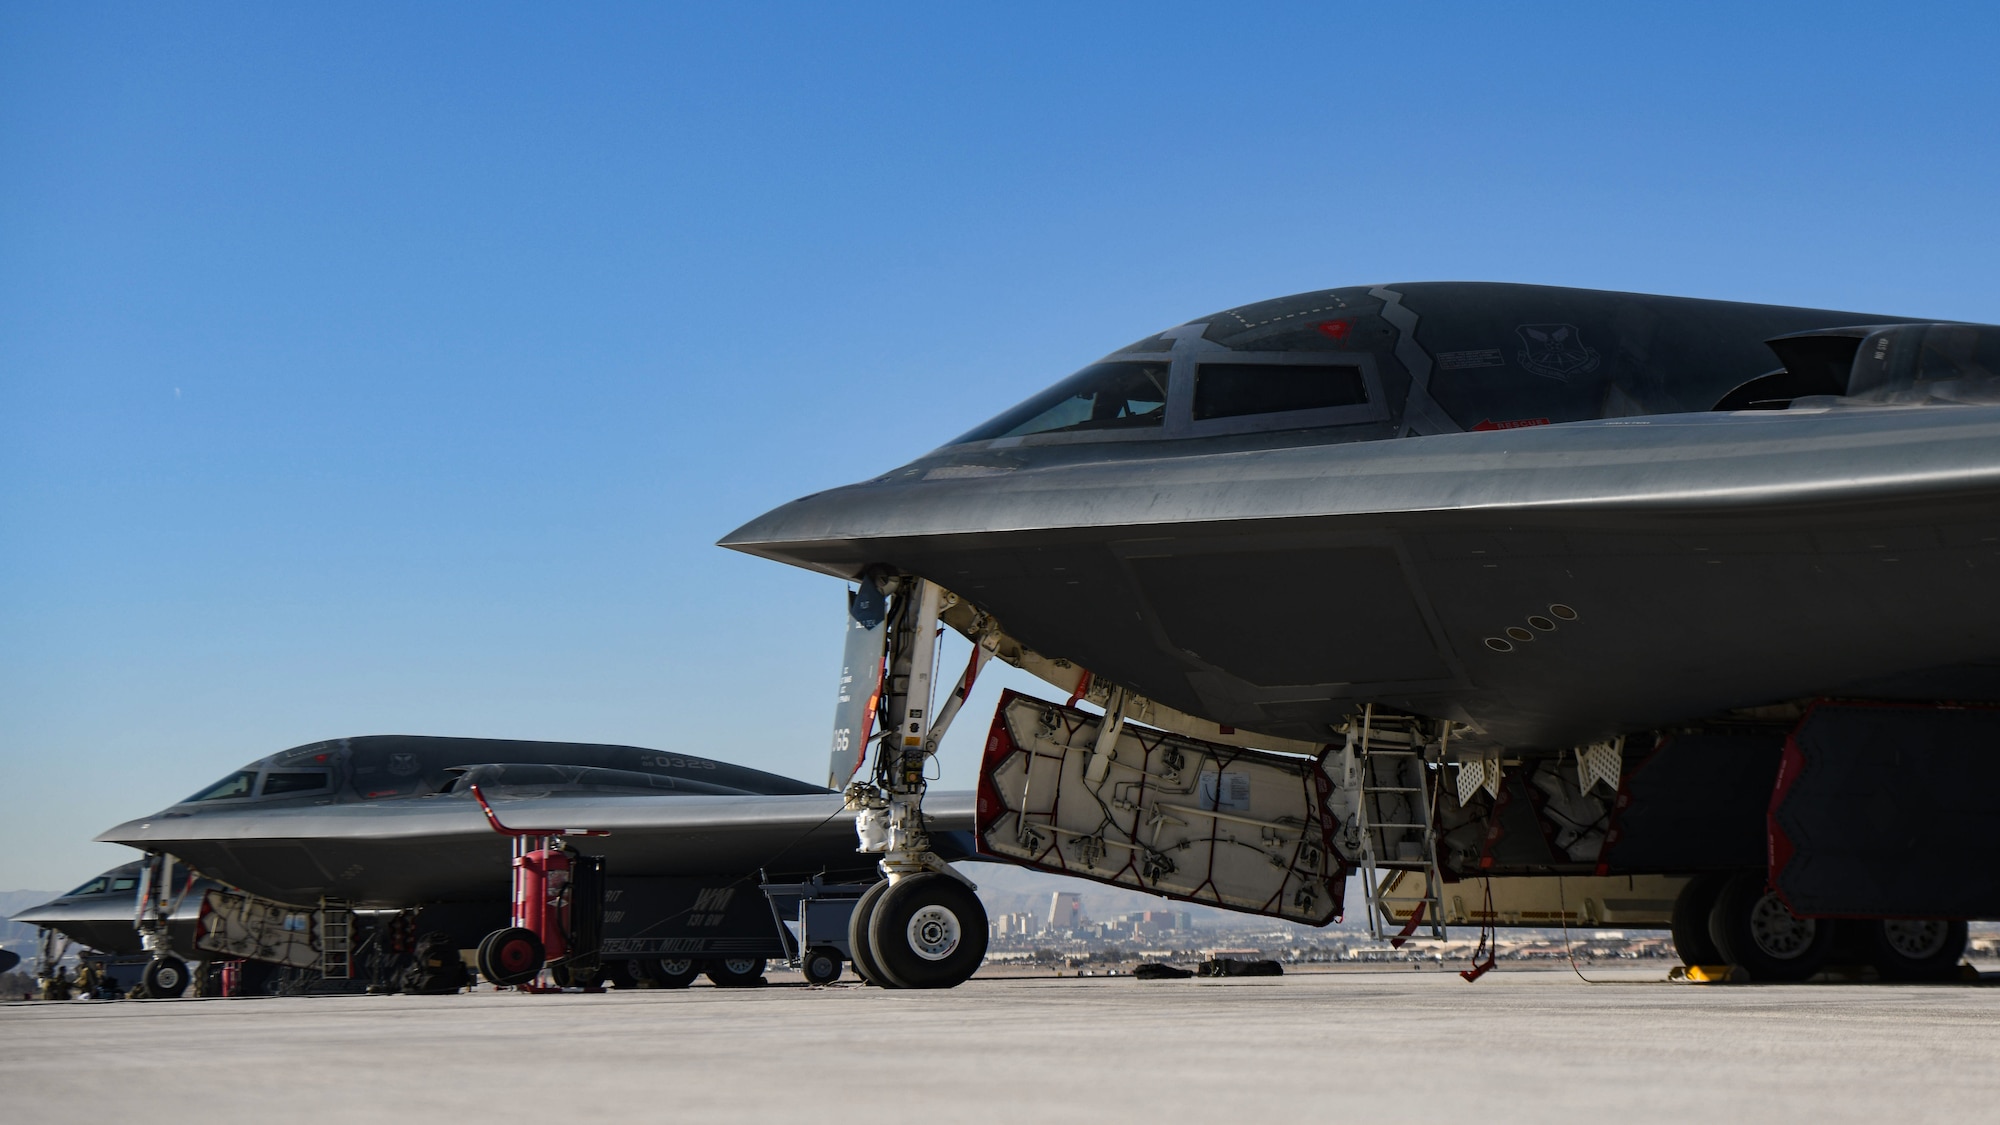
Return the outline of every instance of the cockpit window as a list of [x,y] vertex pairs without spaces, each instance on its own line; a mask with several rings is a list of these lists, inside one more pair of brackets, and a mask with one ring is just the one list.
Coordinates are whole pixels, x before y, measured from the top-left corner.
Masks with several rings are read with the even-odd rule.
[[136,877],[124,876],[112,879],[108,888],[109,892],[131,891],[136,889],[137,883]]
[[323,790],[328,787],[329,776],[327,771],[275,771],[266,775],[261,793],[265,796],[305,793]]
[[1366,404],[1367,389],[1360,368],[1346,365],[1301,365],[1206,363],[1197,367],[1193,400],[1193,420],[1202,420]]
[[1091,365],[956,440],[952,444],[1048,433],[1160,426],[1164,417],[1169,366],[1165,361],[1114,361]]
[[211,800],[246,797],[250,796],[257,776],[255,771],[243,770],[232,774],[208,788],[199,792],[182,803],[191,803]]
[[104,893],[107,888],[107,876],[98,876],[69,892],[64,897],[71,897]]

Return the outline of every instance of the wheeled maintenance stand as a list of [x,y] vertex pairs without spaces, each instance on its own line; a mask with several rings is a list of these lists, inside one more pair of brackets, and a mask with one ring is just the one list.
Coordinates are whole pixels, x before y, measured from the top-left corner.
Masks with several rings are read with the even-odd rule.
[[[853,961],[849,932],[854,909],[871,884],[826,884],[817,878],[803,883],[763,883],[760,887],[770,904],[774,922],[787,952],[788,966],[799,970],[811,985],[832,984],[841,977],[843,962]],[[796,937],[786,922],[786,914],[793,915],[797,928]]]
[[[850,599],[849,627],[840,703],[836,715],[831,787],[843,787],[847,807],[856,812],[859,851],[880,854],[879,868],[885,877],[858,899],[849,922],[849,949],[855,969],[869,982],[893,988],[949,988],[967,980],[985,959],[988,917],[971,884],[931,850],[922,810],[926,765],[992,650],[977,642],[967,669],[939,712],[932,709],[935,645],[946,594],[933,583],[913,577],[869,573]],[[853,781],[873,747],[872,778]]]
[[[470,790],[494,831],[513,840],[511,925],[487,935],[478,946],[477,961],[481,975],[496,985],[519,987],[527,991],[547,991],[569,986],[595,987],[604,903],[603,858],[580,853],[565,842],[565,836],[608,836],[602,830],[510,828],[502,824],[476,783]],[[544,968],[550,969],[551,985],[536,983]]]

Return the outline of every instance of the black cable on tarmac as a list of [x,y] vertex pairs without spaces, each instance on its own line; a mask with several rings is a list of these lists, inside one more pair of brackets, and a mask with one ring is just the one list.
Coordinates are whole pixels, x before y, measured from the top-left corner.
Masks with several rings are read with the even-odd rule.
[[1576,962],[1569,924],[1569,914],[1566,904],[1566,894],[1563,880],[1564,876],[1558,875],[1559,913],[1563,927],[1566,958],[1575,975],[1586,984],[1601,984],[1610,982],[1590,979],[1583,974]]

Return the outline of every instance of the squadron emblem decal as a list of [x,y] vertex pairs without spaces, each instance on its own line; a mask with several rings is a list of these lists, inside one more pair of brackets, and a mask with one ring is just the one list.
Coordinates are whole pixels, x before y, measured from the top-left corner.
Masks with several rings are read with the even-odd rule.
[[1565,382],[1572,376],[1586,374],[1595,370],[1599,363],[1599,353],[1583,344],[1576,326],[1568,324],[1530,324],[1516,327],[1524,347],[1515,356],[1522,367],[1534,374]]
[[399,752],[389,755],[386,765],[387,772],[393,776],[406,777],[420,772],[421,765],[416,755],[411,753]]

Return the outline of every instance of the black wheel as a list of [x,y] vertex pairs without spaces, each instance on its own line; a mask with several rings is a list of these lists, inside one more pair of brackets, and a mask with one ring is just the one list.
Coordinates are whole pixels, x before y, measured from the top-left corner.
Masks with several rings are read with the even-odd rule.
[[1672,939],[1677,953],[1685,966],[1724,964],[1725,960],[1709,933],[1709,922],[1717,896],[1729,876],[1723,873],[1708,873],[1695,876],[1683,888],[1675,900],[1671,922]]
[[432,931],[418,940],[406,965],[390,977],[396,990],[415,995],[444,995],[458,992],[471,982],[454,939],[444,931]]
[[474,966],[477,971],[477,975],[489,983],[493,983],[488,973],[489,957],[489,949],[494,940],[506,930],[502,929],[490,932],[480,940],[475,948]]
[[1967,942],[1968,928],[1965,921],[1894,919],[1881,919],[1852,923],[1863,931],[1868,958],[1885,980],[1908,981],[1933,981],[1954,979]]
[[677,989],[687,988],[702,972],[704,966],[701,962],[686,958],[637,959],[633,963],[634,973],[658,988]]
[[870,944],[870,926],[875,909],[889,885],[885,880],[874,884],[866,890],[858,900],[850,917],[849,930],[849,948],[855,972],[864,982],[883,987],[896,987],[886,982],[881,970],[874,960]]
[[951,988],[969,979],[982,963],[987,949],[987,915],[977,896],[961,881],[943,873],[925,872],[896,881],[881,897],[869,922],[870,951],[886,979],[901,988]]
[[1810,977],[1824,966],[1836,929],[1830,922],[1795,917],[1776,893],[1768,888],[1763,873],[1744,873],[1731,877],[1721,890],[1710,916],[1710,936],[1728,964],[1743,967],[1754,981],[1798,981]]
[[482,941],[478,950],[478,959],[481,975],[496,985],[515,986],[531,982],[544,966],[545,954],[543,943],[532,931],[519,927],[510,927],[493,932]]
[[160,956],[149,962],[142,975],[142,984],[148,996],[155,998],[177,998],[183,995],[189,984],[189,972],[184,962],[172,956]]
[[620,959],[603,961],[599,977],[604,983],[620,990],[630,990],[636,988],[638,983],[633,961]]
[[717,987],[754,987],[763,985],[766,960],[760,957],[735,957],[706,962],[705,974]]
[[803,976],[809,984],[818,985],[832,984],[840,978],[842,970],[842,959],[838,951],[830,947],[817,947],[806,952],[802,962]]

